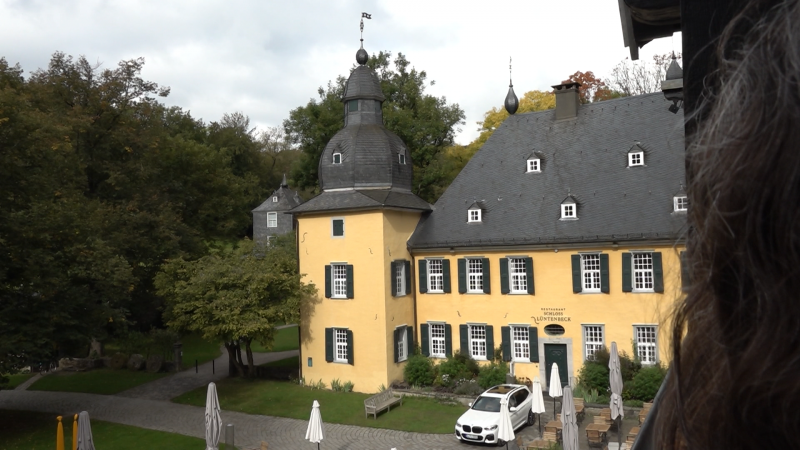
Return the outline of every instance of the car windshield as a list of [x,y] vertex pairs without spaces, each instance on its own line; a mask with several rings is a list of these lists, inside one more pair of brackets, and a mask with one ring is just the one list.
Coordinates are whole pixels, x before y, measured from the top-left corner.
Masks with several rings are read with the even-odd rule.
[[493,412],[500,412],[500,398],[494,397],[488,397],[480,396],[473,404],[472,409],[480,411]]

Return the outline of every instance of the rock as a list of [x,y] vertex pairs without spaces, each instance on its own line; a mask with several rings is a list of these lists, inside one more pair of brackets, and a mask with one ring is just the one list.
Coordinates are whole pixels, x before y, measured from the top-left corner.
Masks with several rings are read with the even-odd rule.
[[127,366],[129,370],[137,371],[143,369],[145,364],[144,357],[140,354],[132,354],[127,362]]
[[60,370],[71,371],[84,371],[99,367],[102,365],[102,361],[85,358],[62,358],[59,362],[58,367]]
[[128,360],[128,356],[120,353],[116,353],[116,354],[112,356],[110,361],[109,366],[113,369],[119,370],[125,368]]
[[147,373],[157,373],[161,371],[163,367],[164,363],[163,357],[160,355],[152,355],[147,359],[146,368]]

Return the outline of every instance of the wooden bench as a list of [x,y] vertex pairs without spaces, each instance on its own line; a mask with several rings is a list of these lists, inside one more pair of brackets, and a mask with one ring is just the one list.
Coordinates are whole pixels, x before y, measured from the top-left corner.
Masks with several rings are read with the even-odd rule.
[[393,405],[398,404],[402,405],[403,393],[395,393],[392,388],[389,388],[364,400],[365,410],[365,418],[371,413],[377,420],[377,414],[381,411],[385,409],[389,411]]
[[576,415],[577,422],[580,423],[583,421],[585,414],[585,409],[584,398],[580,397],[578,398],[574,398],[574,403]]

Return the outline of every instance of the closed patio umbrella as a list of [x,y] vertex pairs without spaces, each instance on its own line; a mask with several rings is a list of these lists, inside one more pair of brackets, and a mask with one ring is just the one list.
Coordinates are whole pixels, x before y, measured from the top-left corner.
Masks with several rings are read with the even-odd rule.
[[[553,398],[554,404],[554,420],[556,415],[555,402],[555,398],[563,395],[560,377],[557,364],[553,362],[552,366],[549,384],[549,395]],[[563,406],[563,399],[562,404]]]
[[562,408],[561,414],[562,422],[562,444],[563,450],[579,450],[579,431],[577,423],[573,397],[571,387],[566,386],[563,393]]
[[542,434],[541,425],[541,415],[545,410],[543,399],[542,389],[539,377],[535,377],[532,386],[532,402],[531,411],[539,416],[539,424],[540,438]]
[[219,443],[222,429],[222,425],[219,402],[215,383],[210,382],[208,386],[205,414],[205,428],[206,450],[218,450]]
[[611,419],[617,421],[617,430],[619,445],[620,449],[622,440],[621,431],[621,421],[624,416],[623,404],[621,394],[623,387],[623,383],[621,374],[620,363],[616,342],[612,342],[609,363],[609,372],[611,392],[612,392],[610,401]]
[[82,411],[79,415],[78,422],[77,450],[95,450],[91,428],[90,420],[88,412]]
[[323,438],[323,428],[320,410],[320,406],[317,400],[313,401],[312,410],[305,438],[312,443],[317,443],[319,450],[321,441]]
[[509,412],[508,402],[506,399],[502,399],[500,403],[500,420],[497,432],[497,439],[504,441],[508,450],[508,442],[514,440],[515,436]]

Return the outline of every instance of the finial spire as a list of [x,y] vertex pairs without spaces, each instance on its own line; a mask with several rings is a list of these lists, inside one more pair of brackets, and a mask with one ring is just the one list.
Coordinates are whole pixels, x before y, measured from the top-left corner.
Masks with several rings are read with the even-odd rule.
[[511,78],[512,62],[511,56],[509,59],[509,88],[507,96],[504,103],[504,106],[507,112],[511,115],[515,114],[519,106],[519,101],[513,89],[512,76]]
[[360,42],[361,40],[361,46],[357,53],[356,57],[357,63],[363,66],[367,63],[368,59],[368,54],[363,47],[363,43],[364,39],[363,40],[364,21],[363,23],[364,18],[371,19],[371,14],[365,13],[367,12],[362,12],[360,24],[361,37]]
[[509,57],[509,83],[510,81],[509,87],[513,87],[512,78],[512,57]]
[[362,12],[361,20],[360,22],[361,40],[360,38],[361,43],[361,47],[363,50],[363,36],[364,24],[363,20],[364,18],[369,19],[371,19],[371,14],[365,13],[367,12]]

